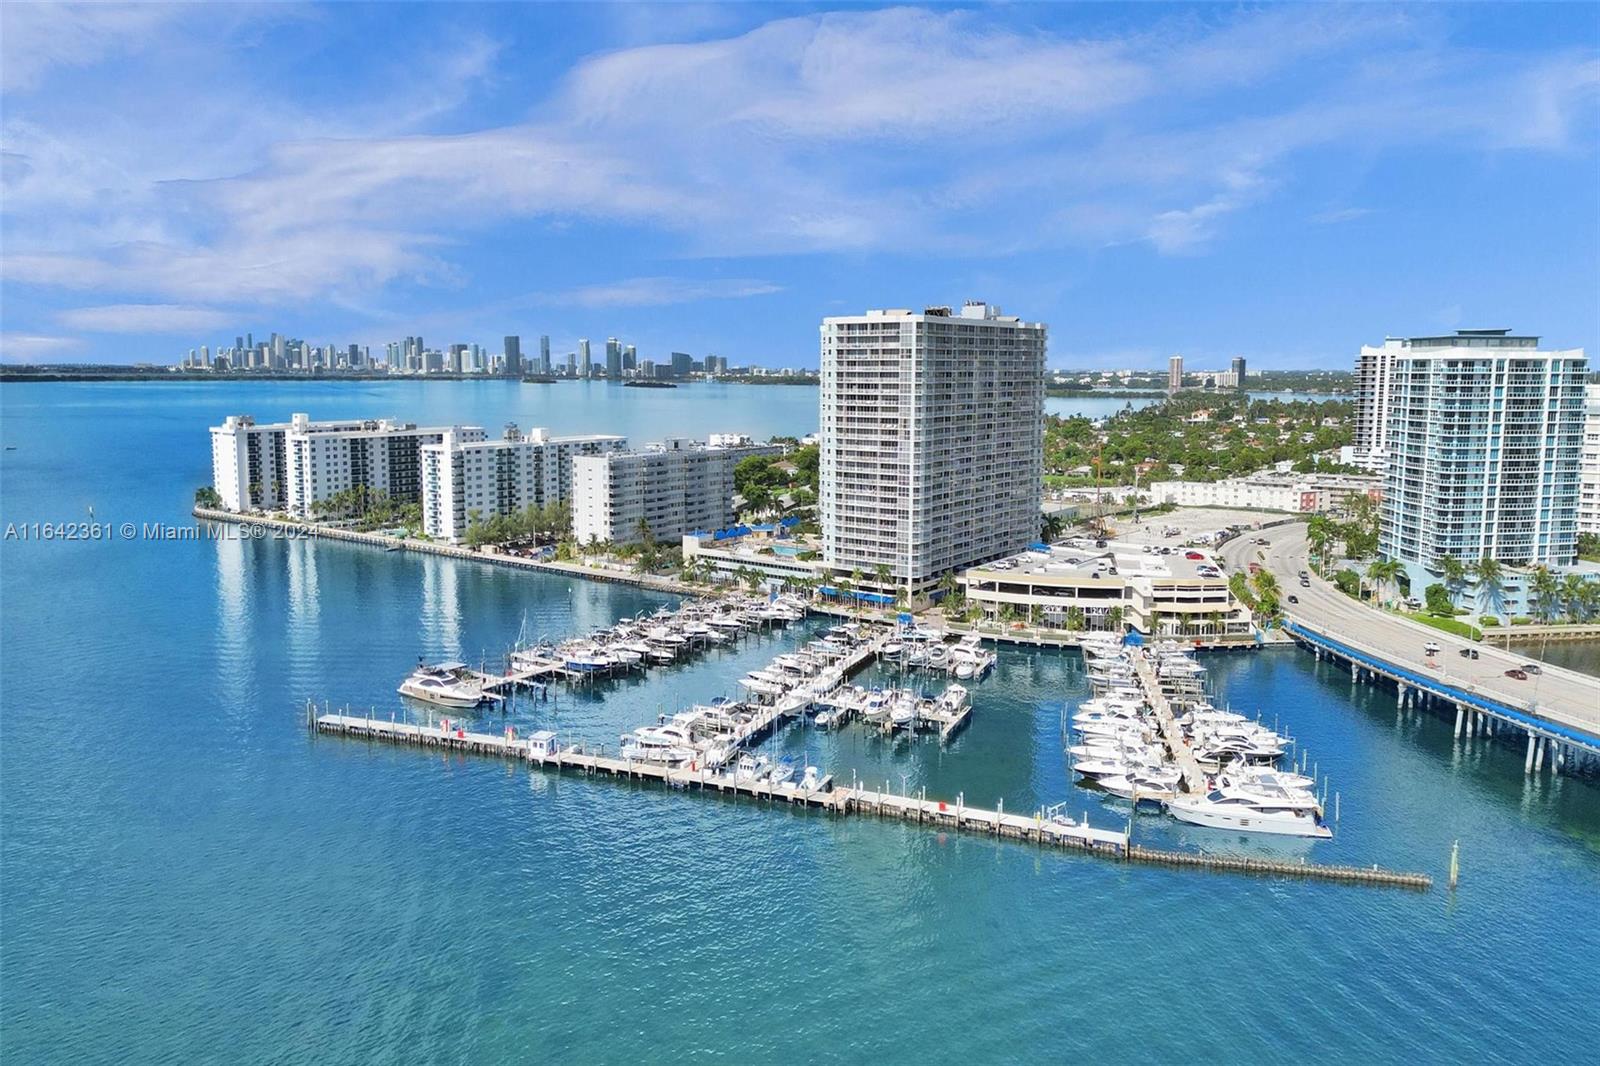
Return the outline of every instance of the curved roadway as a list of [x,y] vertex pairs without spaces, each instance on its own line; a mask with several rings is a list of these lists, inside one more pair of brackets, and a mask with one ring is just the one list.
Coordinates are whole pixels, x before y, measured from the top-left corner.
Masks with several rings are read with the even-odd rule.
[[[1242,570],[1255,561],[1274,574],[1282,588],[1285,612],[1290,621],[1300,622],[1329,637],[1416,672],[1438,677],[1441,681],[1600,738],[1600,679],[1559,667],[1540,665],[1541,672],[1521,681],[1504,675],[1507,669],[1525,666],[1532,660],[1511,650],[1492,648],[1358,603],[1312,572],[1308,589],[1299,586],[1299,572],[1309,569],[1305,524],[1297,523],[1243,534],[1223,546],[1220,553],[1231,569]],[[1424,644],[1431,641],[1440,645],[1441,653],[1431,658],[1424,654]],[[1463,648],[1477,649],[1480,657],[1475,660],[1459,655]],[[1299,603],[1287,603],[1290,594],[1297,596]],[[1257,536],[1269,542],[1264,546],[1255,543]]]

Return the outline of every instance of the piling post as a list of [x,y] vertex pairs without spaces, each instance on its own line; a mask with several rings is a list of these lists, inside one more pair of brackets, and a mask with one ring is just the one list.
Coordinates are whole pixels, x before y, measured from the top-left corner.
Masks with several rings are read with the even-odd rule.
[[1525,761],[1525,775],[1532,773],[1535,756],[1535,752],[1537,741],[1536,735],[1530,730],[1528,733],[1528,740]]
[[1454,737],[1458,739],[1462,736],[1464,721],[1464,708],[1458,703],[1456,710],[1456,715],[1454,729]]
[[1544,764],[1545,752],[1548,742],[1542,738],[1537,738],[1535,750],[1536,752],[1534,769],[1536,774],[1542,772]]

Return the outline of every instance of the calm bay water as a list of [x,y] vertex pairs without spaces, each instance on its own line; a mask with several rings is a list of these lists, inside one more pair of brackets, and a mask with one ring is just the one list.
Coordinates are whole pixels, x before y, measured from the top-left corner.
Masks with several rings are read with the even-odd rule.
[[[1600,792],[1592,781],[1523,777],[1520,744],[1452,741],[1448,722],[1397,718],[1393,700],[1292,649],[1207,659],[1224,698],[1296,733],[1342,799],[1337,839],[1318,844],[1247,841],[1141,816],[1134,832],[1148,843],[1426,869],[1442,881],[1452,840],[1462,841],[1463,886],[1422,895],[1146,869],[975,838],[526,771],[496,763],[308,737],[304,699],[394,711],[394,686],[418,655],[495,656],[520,629],[559,635],[671,601],[656,594],[327,543],[111,541],[0,544],[0,1057],[9,1062],[240,1062],[493,1061],[502,1059],[961,1062],[1094,1057],[1103,1061],[1582,1061],[1600,1039],[1592,988],[1600,941]],[[210,479],[205,427],[227,413],[368,415],[627,433],[633,440],[720,430],[802,434],[816,427],[815,390],[734,386],[657,390],[488,383],[29,385],[1,391],[0,525],[41,520],[184,521],[194,487]],[[1007,649],[994,676],[977,687],[974,722],[951,746],[793,729],[770,743],[834,771],[1016,811],[1063,800],[1101,826],[1123,825],[1127,813],[1072,785],[1059,740],[1059,716],[1086,693],[1076,655]],[[804,626],[649,678],[512,709],[508,719],[603,743],[662,711],[730,689],[732,678],[804,638]]]

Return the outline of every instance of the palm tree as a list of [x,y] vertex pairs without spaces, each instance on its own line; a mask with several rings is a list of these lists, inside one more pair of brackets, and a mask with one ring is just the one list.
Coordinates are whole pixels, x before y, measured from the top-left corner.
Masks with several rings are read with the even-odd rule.
[[880,591],[887,589],[891,581],[891,569],[886,563],[878,563],[874,568],[874,575]]
[[1549,622],[1555,615],[1559,606],[1559,598],[1562,587],[1561,581],[1543,564],[1534,569],[1528,584],[1529,591],[1537,602],[1536,611],[1542,621]]
[[1480,611],[1483,607],[1485,591],[1489,593],[1488,602],[1497,609],[1493,612],[1498,614],[1503,584],[1504,566],[1490,556],[1486,555],[1469,567],[1477,583],[1477,600]]
[[1307,527],[1307,540],[1310,551],[1316,557],[1318,573],[1325,574],[1329,552],[1335,535],[1335,527],[1331,519],[1323,514],[1315,514],[1309,519]]
[[1446,587],[1449,592],[1452,605],[1456,605],[1459,593],[1465,582],[1468,568],[1459,558],[1449,555],[1441,555],[1435,562],[1435,569],[1441,573]]
[[1581,622],[1587,618],[1590,608],[1590,596],[1594,593],[1600,593],[1600,587],[1579,574],[1573,573],[1565,576],[1561,588],[1561,597],[1565,604],[1568,617],[1572,622]]
[[1366,569],[1366,578],[1373,583],[1375,590],[1380,596],[1385,586],[1393,584],[1403,571],[1403,565],[1397,560],[1380,560],[1373,561]]

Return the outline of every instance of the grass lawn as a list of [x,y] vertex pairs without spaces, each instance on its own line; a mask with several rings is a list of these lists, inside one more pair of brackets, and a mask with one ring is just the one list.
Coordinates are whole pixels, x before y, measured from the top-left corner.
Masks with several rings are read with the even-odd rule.
[[1441,617],[1424,613],[1416,613],[1403,615],[1413,620],[1448,633],[1474,640],[1481,640],[1484,636],[1480,629],[1458,619]]

